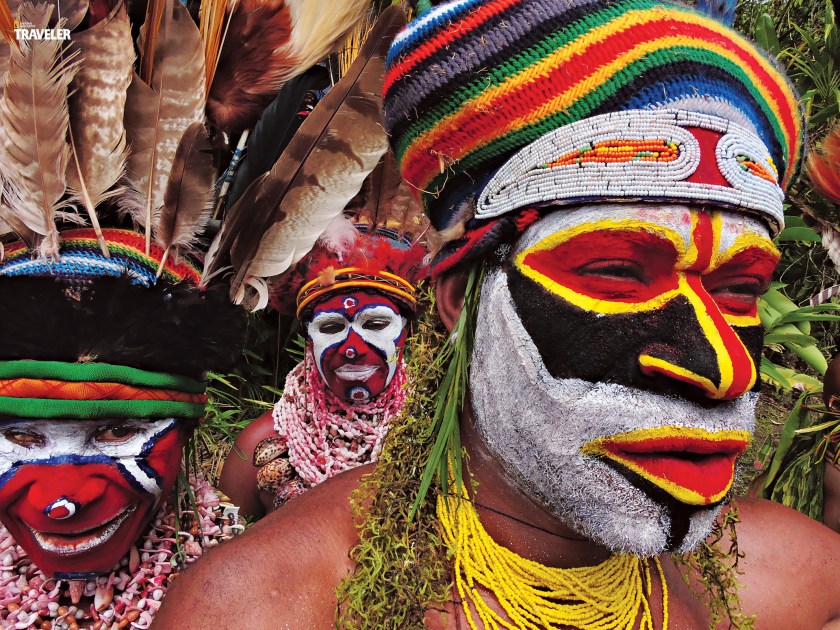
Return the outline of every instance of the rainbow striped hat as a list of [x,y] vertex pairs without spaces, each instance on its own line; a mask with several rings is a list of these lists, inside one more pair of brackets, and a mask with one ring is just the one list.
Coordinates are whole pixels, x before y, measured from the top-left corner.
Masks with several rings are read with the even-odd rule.
[[540,207],[607,201],[638,201],[700,203],[757,214],[777,233],[783,226],[783,193],[797,173],[803,154],[804,127],[797,96],[784,74],[749,41],[713,19],[677,3],[656,0],[455,0],[435,7],[412,22],[397,38],[389,51],[384,89],[384,120],[404,178],[417,189],[434,226],[448,242],[438,259],[438,272],[462,259],[468,250],[480,250],[521,229]]

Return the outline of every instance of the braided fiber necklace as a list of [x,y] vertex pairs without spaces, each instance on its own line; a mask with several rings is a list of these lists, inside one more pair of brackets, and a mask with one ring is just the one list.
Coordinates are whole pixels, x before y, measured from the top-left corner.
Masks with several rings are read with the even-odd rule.
[[[654,630],[654,625],[650,607],[651,579],[649,567],[645,559],[630,555],[615,555],[596,566],[565,569],[548,567],[526,559],[497,544],[484,529],[473,504],[465,495],[454,497],[438,497],[437,511],[443,530],[444,539],[454,552],[456,585],[469,626],[474,630],[479,629],[470,607],[470,602],[485,630],[512,629],[533,629],[569,627],[587,630],[632,629],[641,613],[640,630]],[[658,558],[653,558],[662,586],[663,630],[668,628],[668,593],[664,574]],[[511,621],[506,620],[491,608],[478,590],[478,584],[492,592]]]

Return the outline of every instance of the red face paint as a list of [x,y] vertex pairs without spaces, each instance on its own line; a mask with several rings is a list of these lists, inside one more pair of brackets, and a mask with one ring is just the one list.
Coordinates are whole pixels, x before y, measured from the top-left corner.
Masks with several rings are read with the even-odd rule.
[[307,327],[308,336],[319,372],[330,390],[347,403],[364,402],[384,391],[393,377],[402,354],[406,336],[406,322],[393,301],[383,296],[359,291],[337,294],[318,304]]
[[[66,576],[105,573],[113,569],[148,525],[163,496],[171,491],[179,468],[185,435],[174,420],[133,421],[118,429],[101,429],[103,421],[13,421],[0,427],[0,520],[41,570],[48,575]],[[21,440],[21,435],[39,436],[36,442]]]
[[[754,358],[733,326],[757,327],[756,302],[771,277],[778,256],[769,239],[736,224],[700,211],[685,212],[686,221],[673,218],[661,224],[640,210],[637,217],[612,220],[607,218],[554,233],[522,251],[514,260],[517,271],[561,300],[608,321],[615,316],[615,332],[639,338],[643,320],[649,320],[648,331],[668,325],[672,331],[636,350],[636,357],[625,357],[628,367],[636,360],[643,374],[678,381],[700,389],[706,396],[717,399],[735,399],[753,387],[758,377]],[[530,297],[522,305],[524,320],[529,321]],[[543,336],[543,325],[538,325],[535,338]]]

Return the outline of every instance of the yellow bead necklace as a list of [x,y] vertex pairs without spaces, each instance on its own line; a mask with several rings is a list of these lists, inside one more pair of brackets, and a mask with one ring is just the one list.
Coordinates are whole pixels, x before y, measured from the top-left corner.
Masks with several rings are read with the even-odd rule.
[[[454,552],[456,586],[471,630],[479,630],[470,606],[470,602],[485,630],[513,629],[522,630],[568,627],[589,630],[632,629],[641,613],[640,630],[655,630],[649,603],[651,580],[649,565],[644,559],[629,555],[615,555],[596,566],[565,569],[548,567],[521,557],[493,541],[481,524],[474,505],[468,498],[449,495],[438,497],[437,511],[443,530],[444,539]],[[653,558],[662,586],[663,630],[668,628],[668,593],[664,574],[658,558]],[[478,584],[492,592],[511,621],[506,620],[491,608],[478,590]]]

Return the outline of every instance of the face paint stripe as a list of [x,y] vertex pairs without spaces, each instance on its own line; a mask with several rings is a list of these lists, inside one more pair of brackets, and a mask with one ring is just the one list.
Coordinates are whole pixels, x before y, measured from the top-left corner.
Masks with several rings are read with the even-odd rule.
[[639,363],[642,368],[642,372],[647,375],[651,375],[657,373],[663,374],[671,378],[694,385],[702,389],[710,396],[715,397],[718,393],[718,389],[713,382],[709,379],[684,368],[659,358],[644,354],[639,357]]
[[694,271],[703,271],[707,269],[715,251],[714,246],[714,236],[711,218],[707,212],[692,212],[693,230],[692,247],[692,251],[695,255],[694,261],[687,265],[687,269]]
[[702,330],[714,349],[717,356],[721,378],[715,398],[728,399],[739,397],[752,388],[756,379],[756,370],[752,359],[742,341],[726,321],[715,302],[705,290],[699,276],[680,274],[683,287],[682,293],[687,297],[693,307]]
[[[734,467],[737,456],[745,450],[750,440],[749,431],[729,430],[713,432],[697,428],[674,426],[665,426],[654,428],[637,430],[592,440],[581,448],[581,453],[609,460],[627,469],[660,488],[679,501],[691,505],[708,505],[721,501],[729,491],[734,479]],[[693,458],[684,457],[693,453]]]

